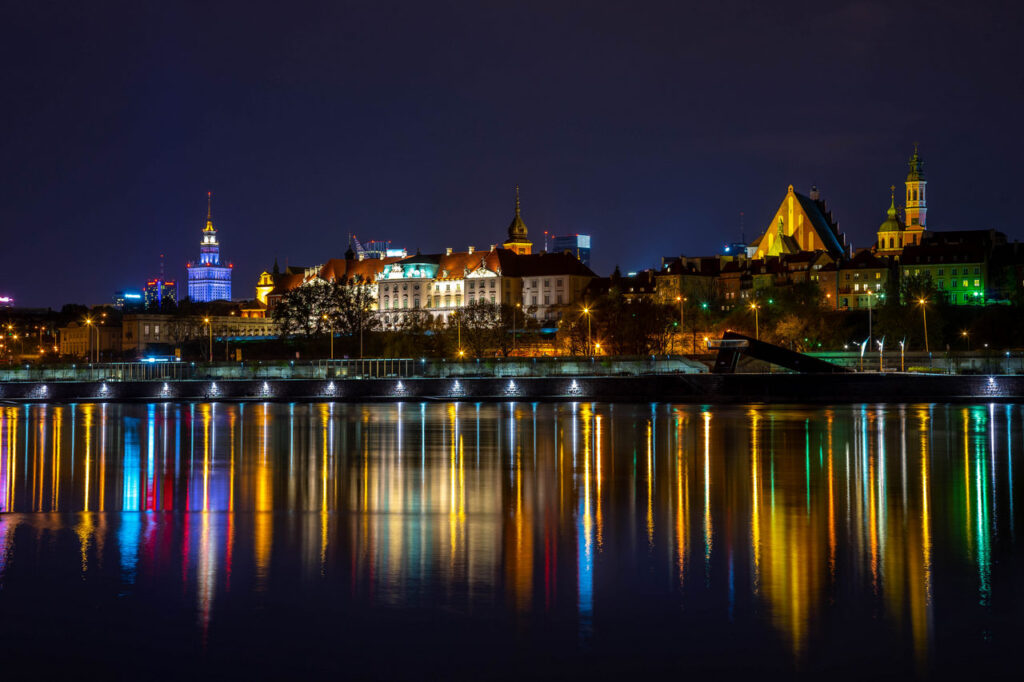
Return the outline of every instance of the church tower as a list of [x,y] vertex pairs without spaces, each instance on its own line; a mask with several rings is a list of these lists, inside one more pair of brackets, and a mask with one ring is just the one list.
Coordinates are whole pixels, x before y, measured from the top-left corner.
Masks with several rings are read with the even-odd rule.
[[906,181],[906,204],[905,215],[906,235],[905,244],[919,244],[926,228],[926,180],[924,179],[923,162],[919,154],[917,145],[915,144],[914,152],[908,163],[909,169]]
[[513,220],[508,229],[508,239],[503,243],[503,247],[520,255],[529,255],[532,251],[532,242],[529,242],[527,228],[521,217],[520,210],[519,185],[516,185],[515,192],[515,211]]
[[905,226],[898,218],[894,198],[895,186],[892,186],[890,207],[887,212],[887,218],[880,226],[877,232],[878,238],[876,248],[876,255],[898,257],[902,252],[904,244],[907,239]]

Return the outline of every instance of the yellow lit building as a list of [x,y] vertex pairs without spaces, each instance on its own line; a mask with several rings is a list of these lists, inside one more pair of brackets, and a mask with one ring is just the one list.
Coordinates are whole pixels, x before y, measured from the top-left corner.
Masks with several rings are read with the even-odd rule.
[[791,184],[782,202],[765,231],[752,245],[756,259],[797,253],[803,251],[825,251],[835,260],[844,257],[848,250],[844,236],[840,231],[815,186],[809,196],[798,194]]

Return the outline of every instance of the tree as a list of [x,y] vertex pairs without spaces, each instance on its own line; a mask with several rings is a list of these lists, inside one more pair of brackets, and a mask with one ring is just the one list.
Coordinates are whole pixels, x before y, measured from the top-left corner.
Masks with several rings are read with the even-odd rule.
[[469,350],[469,354],[474,357],[484,357],[489,349],[497,348],[501,345],[502,323],[501,305],[484,301],[477,301],[464,307],[449,318],[449,329],[461,327],[462,346]]

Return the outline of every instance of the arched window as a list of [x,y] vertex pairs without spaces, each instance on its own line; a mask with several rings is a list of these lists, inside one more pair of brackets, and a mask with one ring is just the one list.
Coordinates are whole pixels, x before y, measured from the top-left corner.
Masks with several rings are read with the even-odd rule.
[[894,239],[895,238],[891,237],[889,239],[889,247],[890,249],[894,248]]

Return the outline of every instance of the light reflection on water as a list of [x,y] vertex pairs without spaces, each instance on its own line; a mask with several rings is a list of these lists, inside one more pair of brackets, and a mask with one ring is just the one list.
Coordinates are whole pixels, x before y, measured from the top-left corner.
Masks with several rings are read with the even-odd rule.
[[666,405],[409,403],[388,405],[163,403],[146,405],[37,405],[0,408],[0,616],[32,617],[31,602],[53,594],[55,614],[80,608],[66,596],[88,585],[94,609],[125,596],[143,610],[188,611],[199,651],[206,653],[248,617],[273,619],[283,599],[327,622],[351,612],[437,613],[511,624],[477,645],[495,654],[507,635],[541,657],[547,648],[596,660],[627,661],[638,647],[670,669],[687,667],[687,657],[749,655],[771,667],[800,670],[828,667],[851,636],[900,670],[926,671],[944,660],[944,643],[1001,659],[1020,630],[998,614],[1019,610],[1020,572],[1016,558],[1013,466],[1024,424],[1020,406],[691,407]]

